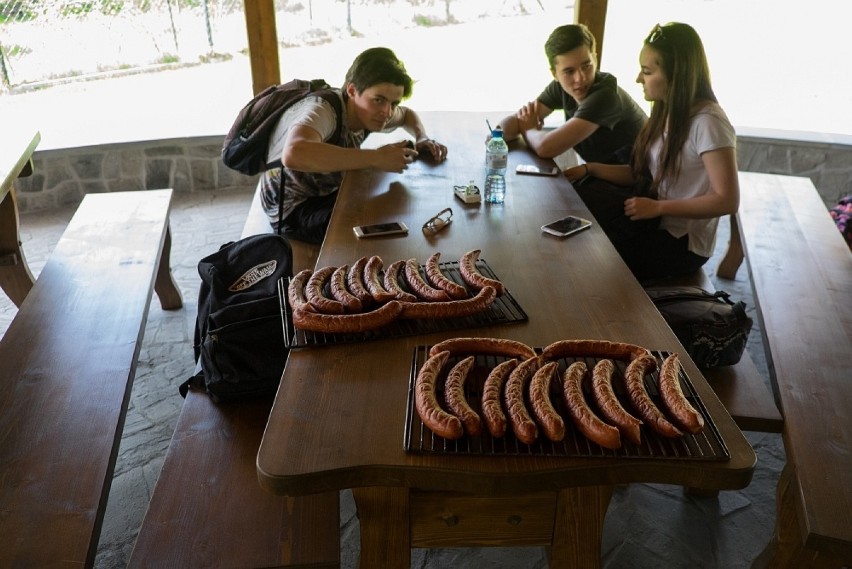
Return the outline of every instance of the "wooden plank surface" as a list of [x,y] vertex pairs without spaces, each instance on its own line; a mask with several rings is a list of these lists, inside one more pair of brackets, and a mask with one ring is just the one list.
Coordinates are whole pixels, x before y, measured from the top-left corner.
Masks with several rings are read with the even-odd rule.
[[772,374],[779,395],[785,422],[783,433],[788,460],[794,467],[796,489],[790,494],[797,496],[801,517],[799,521],[803,543],[812,550],[840,551],[852,559],[852,486],[849,481],[852,470],[852,374],[848,371],[852,346],[852,294],[852,257],[809,179],[741,172],[744,184],[739,220]]
[[[272,401],[265,399],[218,405],[214,403],[206,393],[190,390],[183,405],[181,413],[129,564],[129,568],[172,567],[212,568],[219,569],[254,567],[339,567],[339,493],[335,491],[299,498],[272,496],[260,488],[257,482],[255,460]],[[299,527],[312,527],[312,532],[300,533]]]
[[87,195],[0,343],[0,526],[0,567],[92,566],[94,559],[155,278],[167,226],[172,190]]

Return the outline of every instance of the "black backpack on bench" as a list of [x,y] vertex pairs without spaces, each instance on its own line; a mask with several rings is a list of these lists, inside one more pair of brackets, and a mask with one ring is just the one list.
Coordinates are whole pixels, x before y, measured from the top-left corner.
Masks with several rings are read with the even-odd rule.
[[292,276],[292,250],[286,238],[273,234],[261,234],[224,244],[220,250],[200,260],[198,269],[201,279],[194,342],[194,355],[200,371],[180,385],[179,391],[184,398],[190,385],[205,390],[217,403],[257,397],[273,396],[277,389],[288,354],[284,338],[278,283],[280,278]]

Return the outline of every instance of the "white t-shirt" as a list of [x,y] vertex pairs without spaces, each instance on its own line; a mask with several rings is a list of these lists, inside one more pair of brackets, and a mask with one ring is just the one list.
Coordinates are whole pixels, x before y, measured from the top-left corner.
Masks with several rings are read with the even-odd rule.
[[[704,195],[711,190],[709,176],[705,168],[701,155],[706,152],[722,148],[736,148],[736,132],[719,104],[711,103],[703,107],[692,119],[688,135],[680,155],[680,168],[678,177],[675,181],[663,180],[658,189],[658,199],[685,199]],[[689,250],[701,256],[711,257],[714,249],[718,218],[696,219],[668,216],[662,216],[660,226],[677,238],[689,234]],[[657,178],[660,168],[659,159],[663,139],[659,139],[650,146],[650,167],[652,175]]]

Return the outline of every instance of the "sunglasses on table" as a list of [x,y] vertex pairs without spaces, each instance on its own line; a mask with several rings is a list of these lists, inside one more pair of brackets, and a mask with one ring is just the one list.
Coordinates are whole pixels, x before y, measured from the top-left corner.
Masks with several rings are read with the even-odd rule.
[[423,226],[423,231],[427,233],[434,234],[442,230],[451,223],[453,214],[452,208],[446,208],[428,220]]

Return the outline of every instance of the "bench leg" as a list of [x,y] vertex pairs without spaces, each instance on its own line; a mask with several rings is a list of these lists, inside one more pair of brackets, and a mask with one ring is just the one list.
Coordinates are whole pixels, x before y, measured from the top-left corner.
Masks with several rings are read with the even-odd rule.
[[33,285],[35,281],[25,259],[20,240],[18,211],[14,188],[12,188],[0,204],[0,286],[16,306],[20,307]]
[[160,300],[161,307],[165,310],[172,310],[181,308],[183,305],[182,297],[172,275],[170,265],[171,235],[170,226],[167,226],[163,246],[155,282],[155,290]]
[[783,469],[778,483],[776,495],[777,506],[775,531],[767,546],[755,560],[752,565],[752,569],[783,569],[787,568],[808,569],[835,569],[844,566],[843,560],[833,554],[806,549],[803,544],[795,504],[796,484],[794,468],[788,462]]
[[730,215],[730,237],[727,250],[717,269],[717,275],[722,278],[728,280],[734,280],[738,269],[742,264],[744,257],[744,251],[736,215]]

